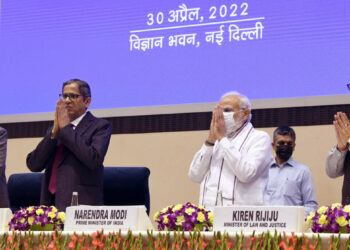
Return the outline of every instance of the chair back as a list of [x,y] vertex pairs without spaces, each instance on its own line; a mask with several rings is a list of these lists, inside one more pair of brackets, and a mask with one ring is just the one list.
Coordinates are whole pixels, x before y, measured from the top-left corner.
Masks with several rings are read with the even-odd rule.
[[22,173],[18,174],[13,174],[9,176],[8,183],[8,190],[10,206],[10,209],[14,212],[24,207],[32,206],[36,206],[40,205],[40,200],[41,186],[43,175],[43,173]]
[[[147,210],[147,214],[149,214],[150,208],[149,178],[150,170],[145,167],[104,167],[104,204],[109,206],[130,205],[145,205]],[[21,173],[19,174],[12,174],[8,180],[8,188],[10,207],[13,212],[22,208],[23,207],[40,205],[40,196],[43,173]]]
[[104,167],[104,205],[145,205],[147,210],[147,214],[149,214],[150,208],[149,178],[150,170],[145,167]]

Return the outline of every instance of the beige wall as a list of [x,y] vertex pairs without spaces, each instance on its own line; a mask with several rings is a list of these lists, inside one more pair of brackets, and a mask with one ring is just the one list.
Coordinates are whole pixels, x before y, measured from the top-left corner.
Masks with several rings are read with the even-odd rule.
[[[189,201],[196,203],[198,202],[199,184],[191,182],[187,176],[187,172],[194,153],[200,148],[207,135],[208,131],[196,131],[192,132],[182,132],[160,133],[138,134],[114,135],[112,137],[110,146],[105,161],[105,166],[146,166],[151,170],[150,181],[151,207],[151,215],[165,206],[175,203],[183,203]],[[334,179],[328,178],[325,173],[325,159],[329,151],[335,142],[334,132],[332,126],[309,126],[307,127],[294,127],[297,135],[296,146],[296,150],[294,154],[294,158],[299,161],[310,167],[314,178],[317,197],[320,204],[324,205],[340,201],[342,178]],[[36,146],[40,139],[39,137],[34,139],[11,139],[8,143],[7,172],[7,176],[13,173],[29,172],[25,164],[26,155]],[[274,128],[261,129],[265,131],[271,136]]]

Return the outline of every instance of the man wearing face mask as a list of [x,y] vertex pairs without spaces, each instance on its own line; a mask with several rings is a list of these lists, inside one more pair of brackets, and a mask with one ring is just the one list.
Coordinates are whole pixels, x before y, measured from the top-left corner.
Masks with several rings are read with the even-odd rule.
[[294,160],[292,156],[295,146],[295,140],[296,136],[294,130],[287,126],[280,126],[274,131],[272,147],[276,154],[275,162],[271,166],[269,172],[269,181],[265,195],[265,199],[272,205],[301,206],[305,206],[305,214],[307,215],[311,212],[315,212],[318,206],[315,193],[313,181],[310,169],[306,166]]
[[188,174],[191,180],[201,184],[199,202],[208,209],[212,209],[215,205],[230,205],[234,204],[249,205],[264,205],[264,193],[268,179],[268,170],[272,160],[270,144],[270,138],[266,132],[255,130],[250,122],[251,118],[251,106],[247,97],[236,92],[230,92],[223,95],[219,103],[213,111],[209,134],[201,148],[195,155],[192,161]]

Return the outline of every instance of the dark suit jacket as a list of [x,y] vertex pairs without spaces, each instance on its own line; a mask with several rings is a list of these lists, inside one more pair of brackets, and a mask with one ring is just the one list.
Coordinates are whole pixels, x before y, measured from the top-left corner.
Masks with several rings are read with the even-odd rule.
[[350,203],[350,151],[347,151],[346,157],[344,161],[344,168],[343,166],[344,175],[342,191],[342,204],[345,205],[349,205]]
[[46,205],[52,205],[52,195],[48,190],[53,164],[58,142],[61,142],[64,146],[62,157],[57,169],[57,174],[56,189],[54,205],[60,210],[64,211],[71,204],[72,191],[77,191],[79,204],[90,205],[103,205],[103,163],[108,147],[112,130],[112,126],[108,121],[94,117],[89,111],[74,130],[71,126],[67,126],[60,130],[56,139],[51,139],[50,136],[52,128],[48,130],[46,135],[38,145],[35,150],[28,154],[27,159],[27,165],[30,170],[34,172],[39,172],[45,169],[45,173],[41,190],[41,204]]
[[0,208],[5,208],[9,207],[8,194],[5,171],[6,169],[6,163],[7,143],[7,132],[4,128],[0,127]]

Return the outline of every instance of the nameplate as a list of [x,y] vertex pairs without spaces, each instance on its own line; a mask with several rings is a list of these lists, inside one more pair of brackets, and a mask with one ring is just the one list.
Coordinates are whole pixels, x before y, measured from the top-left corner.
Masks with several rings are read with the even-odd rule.
[[145,206],[73,206],[71,207],[67,207],[66,212],[66,218],[64,227],[64,231],[94,231],[103,229],[106,231],[113,231],[121,229],[124,230],[144,230],[153,228],[151,223],[147,215]]
[[0,231],[8,231],[9,229],[9,228],[8,224],[12,217],[12,211],[8,208],[0,208]]
[[304,228],[304,224],[305,214],[304,207],[298,206],[230,206],[226,207],[214,207],[214,219],[213,230],[216,231],[249,231],[247,232],[255,231],[259,232],[270,231],[302,232]]

